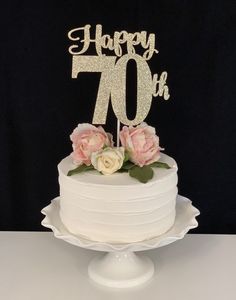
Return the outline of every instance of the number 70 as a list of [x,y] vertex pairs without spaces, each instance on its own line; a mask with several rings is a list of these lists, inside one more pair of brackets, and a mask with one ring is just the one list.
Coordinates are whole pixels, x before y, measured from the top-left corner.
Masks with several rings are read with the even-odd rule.
[[[80,72],[101,72],[101,76],[97,96],[93,118],[92,123],[95,124],[105,124],[107,116],[109,101],[111,97],[112,108],[116,116],[120,121],[122,123],[126,125],[136,125],[142,122],[146,117],[150,109],[152,100],[153,90],[153,83],[150,69],[144,58],[136,54],[125,54],[116,61],[117,57],[115,56],[90,56],[84,55],[78,56],[74,55],[72,65],[72,78],[76,78]],[[126,72],[127,64],[130,59],[135,60],[137,67],[137,104],[136,115],[133,120],[128,120],[126,112]]]

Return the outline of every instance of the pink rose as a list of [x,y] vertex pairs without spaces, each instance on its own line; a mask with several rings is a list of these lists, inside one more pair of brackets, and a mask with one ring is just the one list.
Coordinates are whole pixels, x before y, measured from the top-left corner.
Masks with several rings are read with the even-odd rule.
[[135,127],[131,126],[124,126],[120,133],[120,138],[122,146],[128,151],[130,159],[132,162],[141,167],[145,165],[148,165],[160,159],[160,150],[164,150],[159,146],[159,138],[155,132],[155,128],[147,125],[145,122]]
[[73,151],[71,155],[75,164],[79,165],[83,164],[90,165],[91,163],[91,157],[92,153],[100,150],[105,146],[113,146],[112,135],[105,132],[101,126],[97,127],[87,123],[83,123],[78,125],[70,136],[72,143]]

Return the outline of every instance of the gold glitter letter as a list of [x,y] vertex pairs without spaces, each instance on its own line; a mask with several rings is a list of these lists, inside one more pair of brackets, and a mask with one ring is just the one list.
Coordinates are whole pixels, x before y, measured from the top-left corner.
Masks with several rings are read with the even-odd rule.
[[155,97],[160,96],[158,97],[162,97],[166,100],[168,100],[170,98],[169,89],[166,83],[167,77],[167,72],[165,71],[161,73],[159,80],[158,79],[158,74],[154,74],[153,79],[153,96]]
[[[120,121],[122,123],[126,125],[136,125],[142,122],[146,117],[150,109],[152,100],[152,78],[149,66],[148,65],[144,58],[139,55],[135,54],[126,54],[121,57],[117,62],[113,74],[114,74],[111,95],[112,106],[116,116]],[[133,120],[128,120],[126,112],[126,70],[127,62],[131,59],[135,60],[137,65],[137,106],[136,115]]]
[[116,57],[114,56],[73,56],[72,71],[72,78],[77,78],[77,75],[81,72],[101,72],[100,82],[97,97],[92,124],[105,124],[106,122],[108,107],[111,90],[112,80],[111,81],[114,68]]
[[[81,54],[88,50],[91,41],[90,38],[90,29],[91,25],[87,24],[89,25],[85,25],[84,27],[76,28],[68,32],[68,36],[70,40],[75,41],[79,41],[83,44],[83,48],[80,50],[73,50],[76,49],[79,47],[77,45],[73,45],[69,47],[69,53],[73,55],[76,54]],[[81,39],[79,36],[75,37],[72,35],[75,33],[81,32],[79,31],[84,31],[84,39]]]

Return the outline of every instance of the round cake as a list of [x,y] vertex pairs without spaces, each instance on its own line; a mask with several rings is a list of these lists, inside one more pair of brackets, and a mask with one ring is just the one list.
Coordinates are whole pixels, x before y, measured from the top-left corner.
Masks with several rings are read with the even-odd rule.
[[165,154],[161,153],[160,161],[168,164],[171,169],[153,168],[154,176],[150,181],[144,184],[131,177],[126,173],[115,173],[110,176],[105,176],[94,170],[83,173],[67,176],[68,171],[74,168],[74,165],[71,156],[66,157],[58,164],[60,192],[60,216],[63,223],[68,230],[75,235],[79,235],[91,240],[104,242],[123,243],[130,243],[152,238],[162,234],[169,230],[175,222],[175,208],[177,192],[177,165],[174,159]]

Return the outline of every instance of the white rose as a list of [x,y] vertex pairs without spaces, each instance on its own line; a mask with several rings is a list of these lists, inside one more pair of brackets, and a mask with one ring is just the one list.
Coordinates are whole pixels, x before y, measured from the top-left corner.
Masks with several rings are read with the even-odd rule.
[[124,158],[124,148],[122,147],[116,148],[106,147],[106,148],[93,153],[92,154],[91,158],[91,162],[95,169],[105,175],[109,175],[112,174],[121,168],[123,164]]

